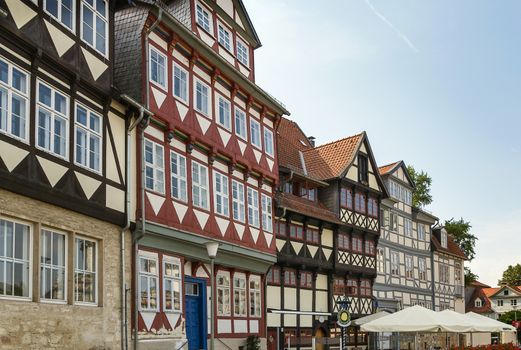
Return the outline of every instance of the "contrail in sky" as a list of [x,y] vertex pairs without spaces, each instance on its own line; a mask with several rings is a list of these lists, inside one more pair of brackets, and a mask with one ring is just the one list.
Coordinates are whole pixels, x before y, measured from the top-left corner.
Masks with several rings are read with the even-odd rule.
[[419,51],[417,47],[410,41],[408,37],[404,34],[396,27],[382,14],[377,10],[369,0],[365,0],[366,3],[375,15],[378,17],[394,31],[414,52],[418,53]]

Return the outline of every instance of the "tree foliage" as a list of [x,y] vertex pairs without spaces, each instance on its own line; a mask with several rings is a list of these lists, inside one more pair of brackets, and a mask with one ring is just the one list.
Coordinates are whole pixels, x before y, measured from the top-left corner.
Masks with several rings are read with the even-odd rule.
[[455,242],[462,250],[466,256],[469,262],[473,260],[475,256],[475,245],[478,238],[470,232],[471,227],[470,222],[466,221],[461,217],[458,221],[453,218],[445,221],[444,226],[448,234],[449,234],[453,237]]
[[413,166],[409,165],[407,168],[409,174],[415,185],[415,188],[413,192],[413,206],[418,207],[424,207],[432,202],[431,188],[432,180],[428,173],[423,171],[417,172]]
[[473,282],[478,280],[479,276],[475,274],[471,271],[469,267],[464,267],[465,276],[464,277],[465,286],[468,286]]
[[509,265],[507,269],[503,272],[502,279],[498,281],[498,284],[505,283],[511,286],[521,286],[521,264],[514,265],[516,266]]
[[[518,317],[517,318],[517,320],[521,320],[521,310],[516,310],[515,310],[504,313],[502,313],[498,320],[500,321],[511,325],[512,323],[512,321],[516,320],[516,316]],[[517,311],[517,315],[516,314],[516,311]]]

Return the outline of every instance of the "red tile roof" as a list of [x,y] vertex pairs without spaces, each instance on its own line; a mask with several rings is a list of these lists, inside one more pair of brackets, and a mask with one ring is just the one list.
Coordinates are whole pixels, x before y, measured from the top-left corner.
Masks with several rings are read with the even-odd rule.
[[447,248],[442,247],[440,243],[435,235],[431,235],[431,239],[434,246],[435,250],[449,254],[460,258],[466,260],[467,258],[463,251],[462,250],[455,242],[453,238],[449,233],[447,236]]
[[[465,309],[466,313],[471,311],[480,314],[484,314],[493,312],[490,300],[488,296],[485,291],[488,289],[495,289],[493,288],[476,288],[473,293],[466,305]],[[482,302],[482,307],[475,307],[475,300],[479,298]]]
[[276,199],[278,207],[282,207],[301,214],[321,220],[327,221],[333,223],[339,224],[343,224],[337,217],[335,213],[329,210],[326,206],[319,202],[315,202],[287,193],[281,193],[276,195]]
[[402,161],[398,161],[396,162],[382,166],[379,167],[379,171],[380,175],[386,175],[398,165]]
[[474,281],[470,283],[470,285],[475,287],[482,288],[490,288],[490,286],[485,284],[478,281]]
[[300,128],[298,124],[286,118],[282,117],[277,134],[278,158],[279,166],[285,167],[291,170],[304,174],[304,170],[299,151],[301,152],[313,148],[306,136]]

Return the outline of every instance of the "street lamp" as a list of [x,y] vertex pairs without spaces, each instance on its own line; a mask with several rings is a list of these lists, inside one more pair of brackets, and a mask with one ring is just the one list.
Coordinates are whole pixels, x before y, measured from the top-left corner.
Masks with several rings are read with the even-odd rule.
[[217,255],[218,250],[220,243],[214,241],[210,241],[205,244],[206,245],[207,253],[211,263],[211,280],[210,299],[211,305],[210,309],[211,325],[211,333],[210,350],[214,350],[214,337],[215,333],[214,307],[215,306],[214,299],[215,276],[214,273],[214,261]]

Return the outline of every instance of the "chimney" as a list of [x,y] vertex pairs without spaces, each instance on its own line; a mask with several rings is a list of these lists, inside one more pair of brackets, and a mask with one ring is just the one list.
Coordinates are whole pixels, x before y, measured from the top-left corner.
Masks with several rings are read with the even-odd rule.
[[312,146],[313,147],[315,147],[315,139],[317,139],[313,136],[309,136],[308,139],[310,143]]

